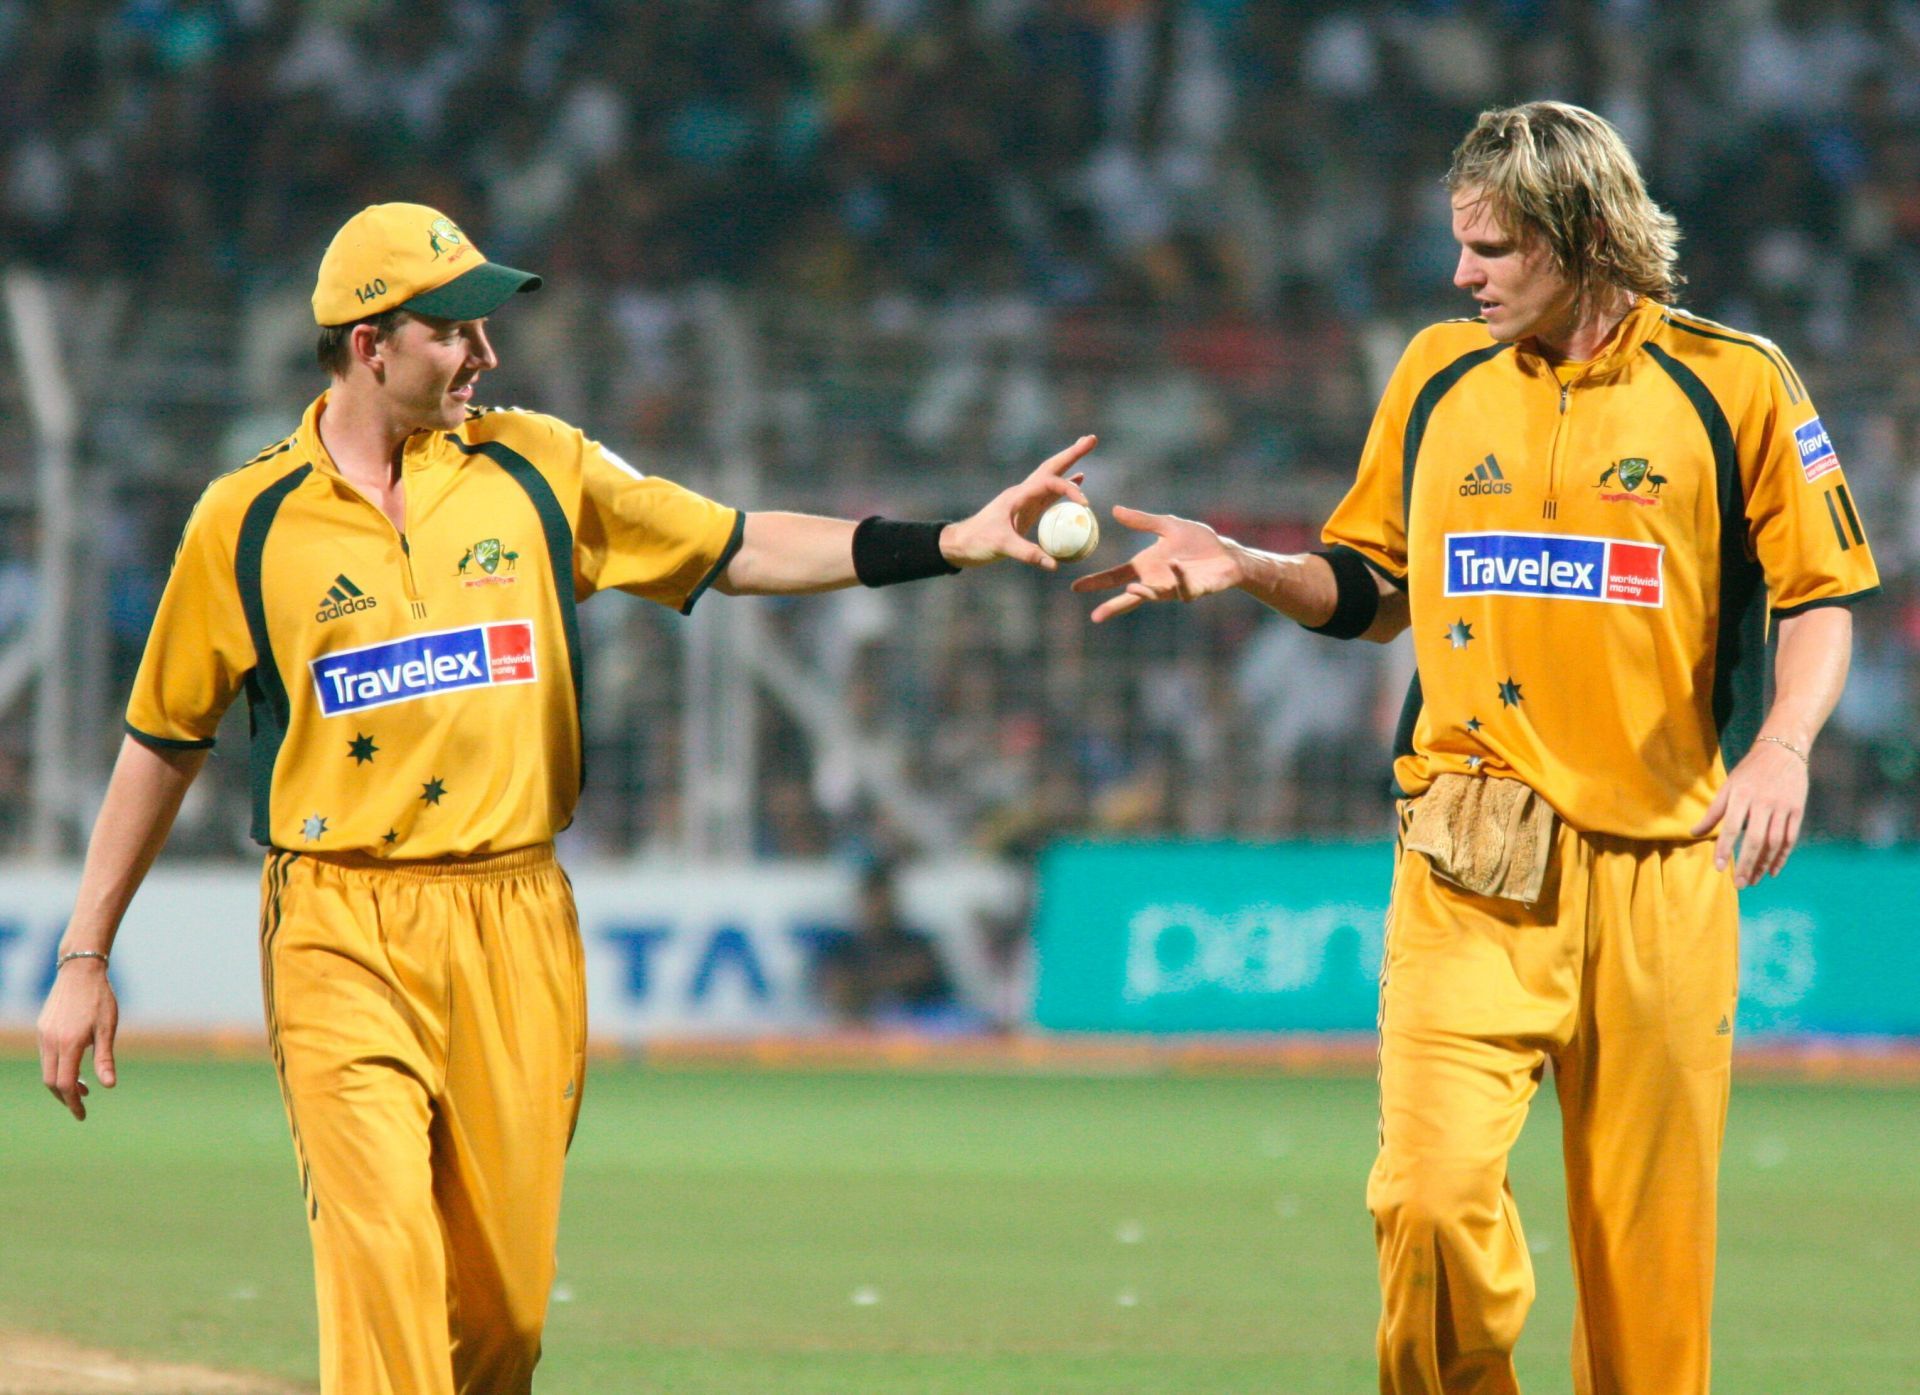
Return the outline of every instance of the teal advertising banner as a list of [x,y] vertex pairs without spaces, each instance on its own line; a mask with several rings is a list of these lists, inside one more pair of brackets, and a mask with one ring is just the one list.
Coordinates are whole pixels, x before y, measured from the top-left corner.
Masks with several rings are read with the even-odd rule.
[[[1169,1033],[1372,1030],[1392,862],[1390,844],[1259,844],[1142,842],[1056,844],[1041,859],[1035,926],[1038,975],[1034,1013],[1039,1026],[1058,1031]],[[1920,1035],[1920,850],[1813,846],[1797,850],[1783,876],[1742,894],[1740,1027],[1743,1032],[1857,1035]]]

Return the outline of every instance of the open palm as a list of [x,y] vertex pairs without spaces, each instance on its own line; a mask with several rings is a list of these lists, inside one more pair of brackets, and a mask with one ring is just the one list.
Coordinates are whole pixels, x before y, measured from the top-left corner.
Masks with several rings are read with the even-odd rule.
[[1071,588],[1078,593],[1124,588],[1121,594],[1104,601],[1090,614],[1094,624],[1124,614],[1149,601],[1190,601],[1238,586],[1245,577],[1240,562],[1225,541],[1207,524],[1174,516],[1152,514],[1118,505],[1112,511],[1116,521],[1131,529],[1156,535],[1154,542],[1126,563],[1075,580]]

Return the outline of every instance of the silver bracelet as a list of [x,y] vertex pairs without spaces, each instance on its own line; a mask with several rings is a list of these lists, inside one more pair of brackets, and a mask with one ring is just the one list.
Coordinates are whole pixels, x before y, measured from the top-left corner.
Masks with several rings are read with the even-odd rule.
[[68,962],[79,959],[99,959],[105,968],[109,962],[109,956],[107,952],[84,950],[66,952],[58,956],[56,963],[56,972],[65,966]]
[[1782,737],[1770,735],[1759,735],[1756,740],[1780,745],[1802,760],[1803,764],[1810,766],[1809,754]]

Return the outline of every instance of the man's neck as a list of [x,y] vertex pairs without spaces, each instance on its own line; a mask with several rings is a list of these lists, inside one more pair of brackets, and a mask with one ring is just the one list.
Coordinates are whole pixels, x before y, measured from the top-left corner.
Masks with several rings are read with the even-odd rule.
[[385,490],[398,482],[404,446],[413,429],[396,421],[376,397],[357,390],[353,384],[336,380],[329,392],[317,425],[325,448],[340,473],[354,484]]
[[1616,290],[1603,293],[1589,306],[1575,314],[1563,330],[1535,336],[1535,346],[1542,355],[1552,361],[1585,362],[1597,357],[1636,303],[1631,293]]

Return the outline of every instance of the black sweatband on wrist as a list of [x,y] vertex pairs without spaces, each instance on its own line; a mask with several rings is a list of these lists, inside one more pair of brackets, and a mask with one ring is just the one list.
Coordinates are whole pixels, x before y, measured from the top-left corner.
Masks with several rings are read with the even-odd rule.
[[1336,547],[1310,554],[1324,558],[1332,569],[1336,585],[1336,603],[1332,615],[1323,625],[1303,627],[1315,633],[1341,639],[1359,638],[1369,629],[1378,613],[1380,596],[1374,573],[1360,553],[1348,547]]
[[956,573],[961,570],[947,561],[940,550],[940,538],[945,522],[903,522],[872,515],[857,525],[852,538],[852,560],[858,580],[867,587],[878,587]]

